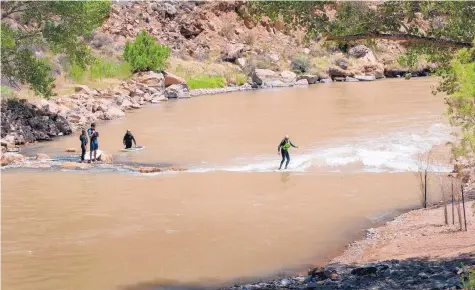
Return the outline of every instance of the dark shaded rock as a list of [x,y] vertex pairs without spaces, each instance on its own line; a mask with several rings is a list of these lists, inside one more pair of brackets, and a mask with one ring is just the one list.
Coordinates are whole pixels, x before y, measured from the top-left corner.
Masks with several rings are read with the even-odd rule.
[[7,101],[2,101],[1,114],[1,136],[2,138],[8,135],[14,136],[16,144],[22,144],[37,141],[41,141],[50,140],[54,137],[64,135],[68,135],[72,133],[72,129],[66,119],[63,117],[25,101],[21,100],[9,100]]
[[353,269],[351,272],[351,274],[359,276],[364,276],[374,274],[376,274],[378,269],[376,267],[372,266],[368,267],[364,267]]

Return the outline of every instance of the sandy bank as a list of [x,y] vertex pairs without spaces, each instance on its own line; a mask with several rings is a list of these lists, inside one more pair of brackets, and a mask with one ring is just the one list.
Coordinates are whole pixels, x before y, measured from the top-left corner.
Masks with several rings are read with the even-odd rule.
[[444,207],[436,207],[411,211],[401,215],[392,221],[381,227],[376,229],[368,229],[366,238],[350,245],[346,251],[340,256],[331,261],[335,262],[349,264],[353,263],[362,264],[393,259],[424,258],[434,259],[455,257],[464,254],[475,253],[475,229],[474,225],[475,217],[475,201],[466,202],[467,231],[460,231],[459,228],[457,211],[455,208],[455,225],[452,224],[452,209],[450,205],[448,209],[449,224],[447,227],[444,222]]

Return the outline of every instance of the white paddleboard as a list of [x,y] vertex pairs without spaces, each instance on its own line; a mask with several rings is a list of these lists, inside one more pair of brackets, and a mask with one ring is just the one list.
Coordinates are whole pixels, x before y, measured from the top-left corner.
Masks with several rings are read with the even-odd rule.
[[[85,161],[89,161],[90,159],[90,151],[87,151],[85,155]],[[97,150],[96,153],[96,159],[97,159],[101,156],[102,152],[101,150]],[[94,152],[92,157],[93,159],[94,157]]]
[[145,149],[145,146],[138,146],[134,147],[126,149],[124,148],[119,151],[123,152],[130,152],[139,151]]

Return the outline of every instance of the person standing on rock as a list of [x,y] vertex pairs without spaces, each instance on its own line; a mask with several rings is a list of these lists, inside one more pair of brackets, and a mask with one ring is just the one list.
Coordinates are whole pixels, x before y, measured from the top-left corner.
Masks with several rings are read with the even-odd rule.
[[132,140],[135,146],[137,146],[136,141],[130,130],[128,129],[126,133],[123,138],[123,144],[125,145],[125,149],[133,148],[132,147]]
[[[94,122],[93,124],[92,122],[90,130],[89,128],[87,133],[90,139],[90,162],[92,161],[96,161],[97,152],[98,148],[98,140],[99,134],[96,130],[95,127],[96,127]],[[94,155],[94,158],[91,157]]]
[[81,142],[81,163],[83,163],[85,159],[86,150],[86,146],[88,142],[88,136],[86,134],[86,130],[84,129],[82,129],[82,132],[79,138]]
[[280,143],[278,147],[278,154],[282,154],[282,158],[279,169],[280,170],[285,160],[286,160],[286,163],[285,168],[286,170],[290,160],[290,156],[288,151],[291,146],[295,148],[298,148],[298,146],[295,146],[290,140],[288,135],[285,136],[285,137]]

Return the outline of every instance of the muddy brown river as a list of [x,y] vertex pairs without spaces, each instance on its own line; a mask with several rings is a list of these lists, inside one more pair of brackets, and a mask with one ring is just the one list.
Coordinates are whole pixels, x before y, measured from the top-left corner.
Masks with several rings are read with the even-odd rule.
[[[142,286],[221,283],[238,278],[272,275],[304,268],[309,264],[322,263],[342,250],[347,243],[361,235],[365,228],[373,226],[398,212],[417,206],[419,202],[415,155],[450,140],[450,128],[442,116],[444,108],[443,99],[430,94],[435,78],[406,80],[398,79],[364,83],[334,83],[301,88],[256,91],[202,97],[148,106],[128,114],[126,119],[98,125],[100,149],[114,156],[114,162],[149,164],[167,163],[188,168],[188,172],[147,174],[95,169],[76,171],[9,169],[2,171],[2,289],[29,290],[50,289],[155,289]],[[65,148],[78,147],[78,135],[36,145],[33,149],[55,156],[63,154]],[[286,133],[299,148],[291,150],[291,162],[287,172],[276,172],[280,159],[276,147]],[[125,129],[131,129],[139,145],[147,146],[145,150],[131,153],[119,153]]]

